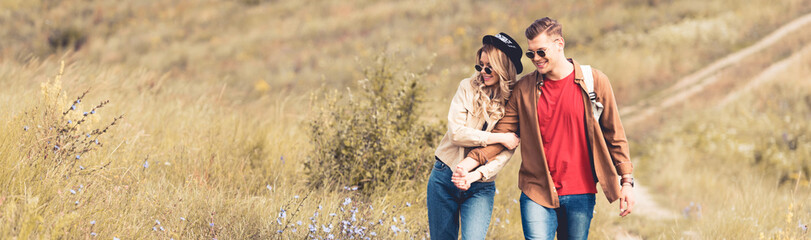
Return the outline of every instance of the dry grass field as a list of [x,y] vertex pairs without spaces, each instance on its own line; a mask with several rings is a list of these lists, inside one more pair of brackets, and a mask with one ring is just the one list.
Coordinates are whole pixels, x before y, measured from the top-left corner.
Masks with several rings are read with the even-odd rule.
[[[0,222],[0,239],[350,239],[427,239],[424,168],[379,188],[354,190],[358,182],[343,182],[308,168],[319,150],[314,142],[331,140],[312,135],[312,121],[331,115],[327,100],[348,101],[349,95],[361,99],[367,73],[386,68],[394,79],[414,77],[421,97],[413,111],[426,126],[443,126],[449,101],[459,81],[473,72],[475,51],[483,35],[506,31],[526,48],[522,30],[536,18],[550,16],[563,22],[567,56],[600,69],[610,77],[621,107],[658,97],[680,79],[724,57],[751,46],[781,26],[811,12],[811,1],[722,0],[716,1],[642,0],[562,2],[513,0],[500,3],[476,1],[310,1],[238,0],[224,1],[0,0],[0,117]],[[667,108],[641,123],[627,126],[637,182],[645,187],[655,209],[643,208],[626,218],[618,217],[618,205],[609,205],[600,193],[590,235],[594,239],[636,238],[658,239],[808,239],[811,222],[811,80],[811,35],[799,30],[716,73],[719,80],[678,106]],[[522,239],[516,183],[521,154],[516,154],[500,175],[488,239]],[[398,156],[422,164],[431,164],[430,158]],[[778,72],[766,71],[780,61],[786,62]],[[396,142],[385,142],[394,149],[404,149]],[[525,73],[534,69],[524,58]],[[389,65],[379,64],[382,55]]]

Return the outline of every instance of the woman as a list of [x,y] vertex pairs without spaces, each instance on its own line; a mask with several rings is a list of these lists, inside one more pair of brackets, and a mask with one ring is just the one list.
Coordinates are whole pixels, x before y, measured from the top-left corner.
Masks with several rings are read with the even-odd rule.
[[480,147],[492,144],[502,144],[509,149],[514,149],[518,144],[518,137],[512,133],[494,133],[490,132],[504,113],[504,108],[517,75],[524,69],[520,61],[523,53],[519,45],[511,37],[504,33],[494,35],[485,35],[482,41],[483,45],[477,52],[477,63],[474,67],[477,71],[472,77],[462,80],[451,103],[448,118],[448,129],[436,150],[436,161],[427,185],[427,198],[429,225],[431,239],[437,240],[448,239],[457,239],[461,221],[462,239],[484,239],[490,222],[495,192],[495,176],[512,156],[513,151],[506,151],[497,156],[494,160],[469,172],[458,172],[452,182],[453,169],[472,169],[457,167],[467,153],[466,148]]

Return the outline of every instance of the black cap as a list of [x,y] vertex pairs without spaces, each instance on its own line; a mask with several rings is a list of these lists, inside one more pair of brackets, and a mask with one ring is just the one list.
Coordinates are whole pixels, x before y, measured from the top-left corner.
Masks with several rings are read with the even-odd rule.
[[523,66],[521,62],[521,58],[523,54],[522,50],[515,40],[505,33],[501,32],[501,33],[494,35],[487,35],[483,37],[482,42],[484,44],[489,44],[493,45],[500,50],[505,53],[508,57],[513,63],[516,69],[516,73],[519,74],[523,71]]

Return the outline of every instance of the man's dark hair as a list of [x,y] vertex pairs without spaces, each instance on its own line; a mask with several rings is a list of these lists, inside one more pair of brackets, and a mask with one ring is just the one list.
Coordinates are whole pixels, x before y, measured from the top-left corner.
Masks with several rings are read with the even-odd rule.
[[539,35],[539,34],[544,33],[550,36],[557,36],[562,37],[562,25],[556,20],[546,17],[535,20],[526,30],[525,33],[527,39],[533,39]]

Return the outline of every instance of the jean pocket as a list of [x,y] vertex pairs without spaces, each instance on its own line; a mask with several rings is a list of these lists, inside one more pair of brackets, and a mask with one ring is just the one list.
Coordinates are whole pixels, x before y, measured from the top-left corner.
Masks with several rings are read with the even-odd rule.
[[435,160],[434,169],[440,171],[441,171],[447,168],[447,165],[445,164],[437,158],[436,162]]

